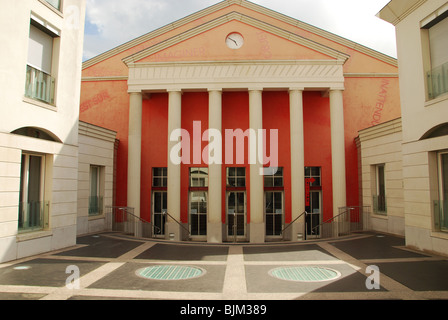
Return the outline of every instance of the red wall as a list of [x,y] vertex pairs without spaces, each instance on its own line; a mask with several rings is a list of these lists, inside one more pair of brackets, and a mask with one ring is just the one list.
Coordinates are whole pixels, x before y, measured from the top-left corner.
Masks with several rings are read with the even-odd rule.
[[248,191],[250,190],[250,172],[248,147],[250,142],[246,139],[245,155],[244,160],[245,165],[237,165],[236,143],[234,143],[233,156],[233,161],[234,165],[226,165],[225,162],[226,156],[225,147],[226,143],[232,143],[225,140],[225,129],[232,129],[234,130],[239,129],[246,131],[249,127],[249,95],[247,91],[245,92],[224,92],[222,99],[222,121],[223,143],[222,189],[222,212],[223,224],[226,220],[226,167],[246,167],[246,186],[247,216],[247,222],[250,223],[250,195]]
[[[202,136],[209,127],[208,113],[209,105],[209,96],[208,92],[198,92],[196,93],[184,93],[182,97],[182,129],[187,130],[190,134],[190,145],[183,142],[182,144],[182,148],[190,148],[190,164],[183,163],[181,166],[181,222],[188,223],[189,207],[189,167],[209,167],[202,157],[202,152],[209,142],[205,141],[202,141]],[[195,121],[201,122],[201,128],[200,135],[193,135],[193,126]],[[200,152],[201,156],[199,165],[194,159],[194,155]],[[196,146],[201,146],[200,150],[194,150],[194,140],[196,140]]]
[[151,222],[152,190],[152,167],[167,167],[168,161],[168,94],[164,93],[151,94],[151,99],[143,101],[142,124],[142,147],[141,202],[141,218]]
[[290,153],[291,149],[290,130],[290,113],[289,92],[273,92],[265,91],[263,94],[263,128],[267,130],[267,140],[266,145],[267,151],[266,155],[269,157],[271,139],[269,134],[271,129],[278,130],[278,167],[283,167],[284,183],[284,202],[285,206],[284,210],[286,223],[290,223],[292,215],[291,208],[291,158]]
[[329,103],[329,99],[322,97],[320,92],[304,92],[303,98],[304,106],[304,127],[305,149],[305,167],[321,167],[323,214],[323,221],[329,219],[333,216],[332,175],[331,142],[331,127]]

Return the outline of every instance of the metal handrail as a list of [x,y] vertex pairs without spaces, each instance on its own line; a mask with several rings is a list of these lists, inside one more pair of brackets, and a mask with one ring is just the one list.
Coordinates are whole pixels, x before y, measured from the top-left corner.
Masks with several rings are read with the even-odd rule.
[[135,218],[141,222],[144,223],[146,223],[153,227],[157,229],[157,231],[162,231],[159,227],[150,222],[145,220],[142,218],[135,215],[129,211],[127,207],[119,207],[118,210],[125,211],[126,213],[127,214]]
[[305,211],[301,214],[295,219],[286,227],[281,231],[281,235],[282,234],[298,220],[304,215],[309,214],[307,213],[309,212]]
[[314,230],[318,228],[343,215],[350,212],[354,208],[350,208],[345,211],[325,221],[311,229],[311,232],[312,234]]
[[164,214],[165,214],[175,221],[177,224],[187,232],[189,236],[191,235],[190,231],[185,227],[175,218],[167,212],[164,212]]

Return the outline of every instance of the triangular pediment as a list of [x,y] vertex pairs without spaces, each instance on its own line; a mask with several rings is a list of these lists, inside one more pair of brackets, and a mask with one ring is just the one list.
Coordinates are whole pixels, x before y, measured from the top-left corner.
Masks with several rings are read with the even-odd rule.
[[[177,35],[123,59],[126,64],[145,62],[203,61],[218,61],[275,60],[347,60],[349,56],[338,51],[288,31],[235,11]],[[244,40],[244,45],[238,49],[232,49],[226,46],[226,37],[230,34],[235,32],[241,34]]]
[[[262,22],[237,13],[233,13],[179,35],[155,46],[151,47],[125,59],[126,62],[164,62],[187,61],[209,61],[286,60],[331,60],[346,59],[346,56],[334,50]],[[244,43],[240,49],[229,48],[226,43],[227,35],[237,33],[241,35]]]
[[[246,0],[225,0],[139,37],[101,54],[83,63],[83,79],[96,79],[100,77],[123,79],[127,77],[130,65],[139,62],[168,62],[217,61],[277,60],[334,60],[344,63],[344,71],[349,74],[367,73],[373,70],[382,73],[397,73],[397,60],[381,53],[339,36]],[[243,48],[228,54],[222,38],[224,32],[244,32],[246,44]]]

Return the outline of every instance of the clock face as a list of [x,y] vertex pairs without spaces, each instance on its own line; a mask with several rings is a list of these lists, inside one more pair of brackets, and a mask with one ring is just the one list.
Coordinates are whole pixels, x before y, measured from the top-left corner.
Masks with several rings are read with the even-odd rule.
[[238,49],[242,47],[244,43],[244,39],[242,35],[238,33],[230,33],[226,38],[226,45],[231,49]]

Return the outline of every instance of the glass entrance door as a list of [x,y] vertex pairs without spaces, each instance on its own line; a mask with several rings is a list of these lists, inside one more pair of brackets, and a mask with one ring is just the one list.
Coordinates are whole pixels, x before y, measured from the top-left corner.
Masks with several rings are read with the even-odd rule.
[[153,233],[154,237],[159,238],[163,238],[165,235],[165,227],[167,208],[167,192],[163,191],[154,191],[153,194],[153,215],[152,219],[153,225]]
[[277,237],[282,235],[284,210],[283,209],[283,191],[276,191],[272,192],[268,191],[270,192],[265,192],[265,204],[266,236],[269,237]]
[[239,241],[246,240],[246,193],[243,191],[237,191],[233,192],[228,192],[227,197],[227,234],[228,240],[233,241]]
[[322,212],[322,195],[321,191],[310,191],[310,201],[309,206],[306,206],[306,210],[308,214],[306,216],[306,223],[307,237],[308,239],[313,238],[319,238],[321,233],[320,227]]

